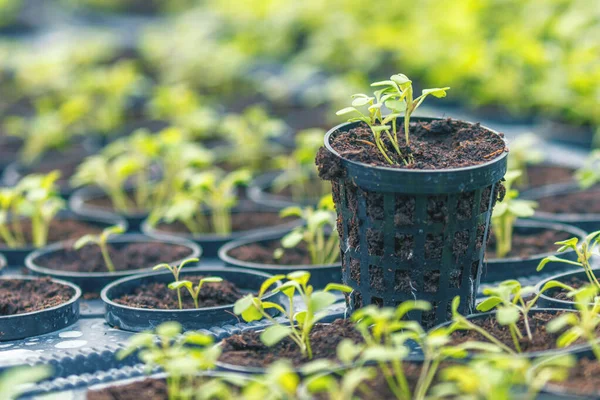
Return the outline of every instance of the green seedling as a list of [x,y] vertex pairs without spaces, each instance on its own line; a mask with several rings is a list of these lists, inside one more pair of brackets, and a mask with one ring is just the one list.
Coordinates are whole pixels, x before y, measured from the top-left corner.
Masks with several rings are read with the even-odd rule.
[[[165,263],[160,264],[153,267],[153,270],[159,270],[166,269],[170,271],[173,275],[175,283],[180,281],[179,277],[182,270],[187,264],[200,262],[198,258],[189,258],[182,261],[178,266]],[[178,287],[174,289],[177,291],[178,299],[179,309],[183,309],[181,293],[181,289],[182,288]]]
[[213,337],[197,332],[187,332],[182,334],[182,326],[176,322],[167,322],[158,326],[155,332],[144,332],[134,335],[128,342],[126,348],[117,353],[117,358],[121,360],[135,353],[139,359],[146,367],[148,374],[158,367],[166,373],[168,400],[192,400],[197,387],[201,381],[200,372],[214,369],[221,352],[221,347],[213,345]]
[[542,140],[536,135],[532,133],[527,133],[518,136],[517,138],[510,143],[510,153],[508,159],[508,171],[521,171],[523,172],[519,177],[514,180],[515,185],[521,187],[529,185],[529,180],[527,172],[527,167],[541,163],[545,159],[543,151],[539,149]]
[[330,193],[331,189],[329,182],[318,179],[318,172],[314,161],[316,153],[322,145],[325,131],[321,129],[310,129],[297,132],[295,137],[296,147],[292,154],[279,157],[277,161],[283,172],[274,179],[273,184],[273,191],[278,193],[289,187],[293,200],[297,202],[313,201],[322,197]]
[[[496,309],[495,317],[499,324],[503,326],[507,326],[512,337],[514,346],[518,353],[522,352],[520,342],[524,337],[517,325],[518,321],[522,319],[524,323],[526,335],[529,341],[533,341],[533,336],[530,328],[529,319],[529,313],[536,304],[542,293],[553,288],[571,289],[570,287],[558,281],[550,281],[545,284],[536,295],[526,301],[525,299],[535,293],[535,287],[531,286],[523,286],[516,280],[508,280],[501,283],[496,287],[485,288],[483,294],[487,296],[482,302],[477,305],[477,311],[487,312]],[[464,325],[464,321],[460,318],[460,323]],[[471,327],[476,324],[468,322]],[[498,340],[493,342],[498,344]]]
[[[331,283],[326,286],[324,290],[315,291],[313,287],[309,285],[310,273],[306,271],[296,271],[286,275],[276,275],[268,279],[263,283],[257,296],[250,294],[237,301],[234,307],[234,313],[241,316],[246,322],[256,321],[265,318],[273,324],[260,335],[261,339],[266,346],[273,346],[286,338],[291,339],[299,348],[304,356],[311,360],[313,356],[310,339],[310,334],[315,325],[327,315],[326,309],[336,302],[336,297],[331,291],[338,291],[349,294],[353,289],[344,285]],[[272,290],[271,294],[280,293],[286,296],[289,302],[289,306],[287,310],[277,303],[261,300],[269,288],[284,278],[288,280],[282,285]],[[283,325],[269,314],[269,309],[274,309],[286,316],[290,322],[289,326]],[[296,312],[294,299],[296,295],[301,296],[307,310]]]
[[254,172],[269,169],[271,161],[283,150],[272,140],[284,134],[285,124],[280,120],[271,118],[263,108],[259,106],[248,107],[242,114],[231,114],[226,116],[221,126],[221,131],[228,144],[227,150],[223,153],[223,162],[238,168],[247,168]]
[[557,341],[557,346],[561,348],[570,346],[576,341],[582,338],[589,344],[597,360],[600,361],[600,347],[598,343],[597,332],[600,322],[600,297],[598,297],[598,288],[592,285],[588,285],[576,290],[572,290],[568,295],[574,299],[577,312],[566,312],[549,322],[546,328],[549,332],[557,333],[562,332]]
[[321,199],[317,209],[310,207],[301,208],[299,207],[289,207],[281,211],[280,215],[282,218],[289,217],[298,217],[302,219],[304,224],[296,228],[282,238],[281,243],[282,247],[274,251],[274,258],[278,259],[282,257],[284,253],[284,249],[294,248],[303,242],[307,245],[311,260],[313,265],[325,265],[333,263],[340,258],[339,251],[339,237],[337,233],[337,218],[331,194]]
[[[371,145],[376,146],[389,164],[398,164],[388,155],[389,150],[384,140],[385,137],[404,164],[409,166],[413,161],[411,153],[403,154],[398,137],[397,119],[403,115],[405,146],[410,152],[410,117],[423,102],[427,96],[432,95],[439,98],[445,97],[449,87],[442,88],[424,89],[419,97],[413,100],[413,92],[412,81],[404,74],[394,74],[389,80],[372,83],[371,86],[383,88],[374,92],[373,97],[365,94],[356,94],[352,96],[353,100],[352,106],[338,111],[336,115],[359,114],[358,117],[351,118],[349,122],[362,121],[370,127],[374,137],[374,143],[366,142]],[[392,112],[384,117],[381,110],[384,106]],[[366,114],[358,109],[367,107]]]
[[17,367],[8,369],[8,370],[0,375],[0,398],[6,400],[16,400],[27,390],[27,386],[48,378],[52,375],[52,369],[50,366],[42,365],[37,366]]
[[575,177],[581,189],[588,189],[599,183],[600,183],[600,150],[593,150],[589,156],[586,160],[584,165],[579,169],[575,172]]
[[60,171],[53,171],[45,175],[37,174],[26,175],[13,188],[0,188],[0,235],[6,246],[12,248],[25,247],[28,243],[22,225],[23,219],[31,222],[32,242],[33,246],[37,248],[45,246],[47,242],[50,225],[60,210],[64,209],[66,202],[59,196],[56,182],[60,176]]
[[[218,283],[223,281],[223,279],[219,277],[207,277],[201,279],[195,288],[191,281],[186,280],[173,282],[168,285],[169,289],[177,290],[179,295],[180,288],[185,287],[188,291],[192,297],[194,302],[195,308],[199,308],[199,297],[201,289],[204,283]],[[182,308],[180,303],[180,309]]]
[[326,395],[327,400],[344,400],[356,398],[357,394],[367,399],[371,394],[371,390],[366,384],[377,376],[377,369],[370,367],[355,367],[343,373],[340,377],[332,373],[327,373],[308,378],[305,383],[307,391],[313,395]]
[[503,200],[494,207],[491,221],[496,242],[496,257],[503,258],[510,253],[512,246],[514,226],[517,218],[526,218],[533,215],[537,206],[537,202],[518,199],[519,192],[511,187],[522,174],[522,171],[510,171],[506,174],[504,185],[506,189],[506,193]]
[[555,262],[578,266],[583,268],[590,283],[600,290],[600,283],[596,277],[593,268],[592,270],[591,259],[595,256],[600,258],[599,248],[600,250],[600,231],[597,231],[590,234],[580,243],[577,237],[554,243],[560,246],[559,247],[556,253],[563,253],[570,250],[573,250],[577,256],[577,261],[573,261],[560,258],[556,256],[549,256],[543,259],[537,267],[537,271],[541,271],[548,263]]
[[[199,173],[191,173],[184,177],[182,183],[175,191],[171,199],[164,207],[156,209],[151,215],[149,221],[153,226],[160,221],[168,223],[181,222],[193,234],[214,233],[225,236],[231,232],[231,211],[238,202],[237,188],[248,183],[252,177],[248,170],[240,170],[226,173],[221,170],[212,170]],[[210,226],[207,220],[207,214],[210,214]]]
[[109,252],[108,245],[108,239],[112,236],[121,234],[125,232],[124,227],[118,225],[104,229],[103,232],[98,235],[87,234],[78,239],[73,245],[74,249],[78,250],[87,245],[91,244],[95,244],[99,246],[102,256],[108,271],[112,273],[116,271]]

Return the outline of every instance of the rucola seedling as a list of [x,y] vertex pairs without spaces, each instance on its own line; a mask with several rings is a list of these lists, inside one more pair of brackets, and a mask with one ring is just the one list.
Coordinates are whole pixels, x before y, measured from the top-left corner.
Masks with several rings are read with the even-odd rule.
[[[336,115],[344,115],[357,112],[358,117],[351,118],[349,122],[362,121],[370,127],[374,137],[375,145],[389,164],[397,164],[389,155],[383,135],[385,136],[404,164],[408,165],[413,162],[412,154],[403,154],[398,137],[397,119],[403,115],[405,146],[410,148],[410,119],[415,110],[420,106],[429,94],[439,98],[445,97],[449,87],[428,89],[423,90],[421,96],[413,99],[412,81],[404,74],[394,74],[389,80],[372,83],[371,86],[383,88],[374,92],[373,97],[365,94],[353,94],[352,106],[338,111]],[[381,110],[384,106],[390,110],[390,114],[384,117]],[[359,107],[367,107],[368,114],[360,112]]]
[[311,260],[314,265],[324,265],[334,263],[339,257],[339,238],[336,225],[337,218],[331,194],[322,198],[317,209],[310,207],[301,208],[299,207],[289,207],[281,211],[280,216],[283,218],[293,216],[299,217],[303,220],[304,224],[296,228],[282,238],[281,242],[282,248],[275,250],[274,257],[277,259],[284,255],[284,249],[289,249],[297,246],[304,241],[307,245]]
[[89,244],[95,244],[99,246],[100,250],[106,266],[109,272],[115,272],[115,268],[113,263],[111,259],[108,247],[108,241],[109,237],[120,234],[124,233],[125,229],[121,226],[117,225],[104,229],[102,233],[98,235],[87,234],[78,239],[74,244],[74,249],[78,250],[85,246]]
[[[201,289],[204,283],[218,283],[223,281],[223,279],[219,277],[207,277],[201,279],[195,288],[193,282],[186,280],[173,282],[168,285],[169,289],[177,290],[179,295],[180,288],[185,287],[188,291],[193,299],[195,308],[199,308],[199,297]],[[180,310],[182,307],[180,303]]]
[[[180,282],[179,278],[181,271],[187,264],[199,262],[199,258],[189,258],[182,261],[178,266],[165,263],[160,264],[153,267],[153,270],[159,270],[166,269],[170,271],[173,275],[174,279],[174,283]],[[183,308],[180,287],[176,287],[175,290],[177,291],[179,308],[181,309]]]
[[[340,291],[349,294],[353,289],[344,285],[331,283],[326,286],[324,290],[316,291],[309,285],[310,273],[306,271],[296,271],[286,275],[276,275],[268,279],[263,283],[257,296],[250,294],[237,301],[234,307],[234,313],[241,316],[246,322],[260,320],[264,318],[270,321],[273,325],[267,328],[261,335],[261,339],[266,346],[273,346],[285,338],[290,338],[299,348],[305,357],[312,359],[312,351],[310,339],[310,333],[317,323],[327,316],[326,308],[335,303],[336,297],[331,291]],[[261,300],[273,284],[284,278],[288,280],[281,286],[274,289],[269,293],[282,293],[289,299],[289,306],[287,310],[279,304]],[[283,325],[271,316],[266,310],[275,309],[289,318],[290,326]],[[294,295],[300,295],[307,310],[296,312],[294,306]]]
[[556,256],[550,256],[543,259],[537,267],[537,271],[541,271],[549,262],[557,262],[578,266],[583,268],[588,279],[591,284],[600,290],[600,283],[596,277],[591,264],[592,256],[600,257],[600,231],[591,233],[580,243],[577,237],[554,243],[560,246],[557,251],[557,253],[563,253],[572,249],[577,256],[577,261],[573,261],[560,258]]
[[504,185],[506,189],[506,193],[503,200],[494,207],[491,221],[496,241],[496,257],[503,258],[511,251],[513,238],[514,224],[518,218],[524,218],[532,216],[537,205],[537,202],[518,199],[519,192],[511,187],[521,175],[522,171],[509,171],[505,176],[505,180]]

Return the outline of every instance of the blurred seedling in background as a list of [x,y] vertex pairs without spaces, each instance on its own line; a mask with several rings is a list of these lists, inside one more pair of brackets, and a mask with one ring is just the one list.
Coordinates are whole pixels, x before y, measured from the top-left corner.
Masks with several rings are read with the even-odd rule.
[[125,231],[124,227],[117,225],[105,229],[99,235],[87,234],[78,239],[74,244],[74,249],[79,250],[85,246],[94,244],[99,246],[101,253],[107,269],[110,272],[115,272],[116,270],[110,256],[108,245],[108,239],[112,236],[118,235],[124,233]]
[[534,214],[537,203],[534,201],[523,200],[518,198],[519,194],[517,190],[512,188],[513,185],[522,174],[522,171],[508,171],[506,175],[504,185],[506,192],[502,201],[497,204],[494,208],[491,221],[495,240],[496,240],[496,258],[503,258],[510,253],[512,248],[514,225],[517,219],[530,217]]
[[[30,244],[37,248],[47,245],[50,224],[60,211],[65,208],[65,202],[58,194],[57,180],[60,176],[60,172],[55,170],[45,175],[39,174],[33,174],[25,176],[12,188],[0,188],[0,235],[5,244],[10,248],[23,247]],[[23,227],[23,221],[30,221],[31,227],[32,243],[28,243]]]
[[[241,316],[247,323],[265,318],[274,325],[267,327],[260,337],[265,346],[272,347],[286,338],[291,339],[298,347],[306,358],[310,360],[313,356],[310,338],[310,333],[317,323],[328,315],[327,308],[336,302],[336,296],[331,292],[338,291],[349,294],[353,289],[345,285],[330,283],[323,290],[315,291],[312,285],[309,285],[310,273],[306,271],[296,271],[286,275],[276,275],[266,280],[262,285],[257,295],[250,294],[235,302],[234,313]],[[268,289],[282,279],[288,279],[283,285],[272,290],[269,294],[281,293],[287,297],[290,306],[286,309],[277,303],[261,300],[266,295]],[[290,325],[283,325],[269,314],[270,308],[278,311],[289,319]],[[307,309],[296,313],[294,296],[300,296]]]
[[339,237],[337,233],[337,217],[333,203],[332,195],[328,195],[321,199],[317,208],[309,207],[300,208],[295,206],[283,209],[280,214],[281,218],[290,217],[298,217],[302,219],[303,225],[297,227],[287,234],[281,240],[281,248],[276,249],[274,253],[274,258],[278,259],[282,257],[286,249],[294,248],[302,243],[306,243],[311,261],[313,265],[325,265],[335,263],[339,258]]

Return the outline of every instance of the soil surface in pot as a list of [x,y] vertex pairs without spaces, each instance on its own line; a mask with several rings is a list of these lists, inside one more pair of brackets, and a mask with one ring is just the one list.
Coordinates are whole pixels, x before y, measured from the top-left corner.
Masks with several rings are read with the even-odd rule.
[[[130,307],[150,309],[169,309],[167,310],[179,309],[177,291],[169,289],[165,283],[151,283],[136,287],[133,293],[124,295],[112,300],[116,303]],[[227,281],[217,283],[205,283],[202,287],[199,296],[199,308],[213,307],[233,304],[244,295],[240,289],[232,283]],[[183,309],[196,309],[193,300],[187,289],[183,288],[181,290]],[[200,280],[206,276],[183,276],[179,278],[189,280],[196,286]]]
[[261,264],[276,265],[284,265],[288,266],[295,265],[311,265],[312,263],[308,249],[304,242],[300,243],[297,247],[289,249],[284,249],[284,253],[282,257],[278,258],[274,258],[274,253],[276,249],[281,248],[280,240],[273,240],[258,243],[254,243],[237,247],[230,250],[229,255],[237,260]]
[[600,213],[600,192],[600,188],[596,187],[593,189],[565,194],[550,196],[552,197],[545,197],[538,200],[539,205],[538,210],[555,214],[596,214]]
[[[283,224],[294,219],[292,218],[281,218],[277,212],[258,212],[247,211],[231,214],[232,232],[240,232],[263,228],[271,227]],[[182,234],[190,234],[190,232],[185,225],[179,222],[171,224],[161,223],[157,225],[156,229],[160,231]],[[209,227],[211,232],[213,231],[211,222],[209,217]]]
[[[110,211],[121,214],[142,214],[147,213],[147,211],[136,207],[133,207],[125,213],[115,210],[111,199],[107,196],[101,196],[97,197],[94,197],[84,201],[84,204],[105,210]],[[127,196],[130,204],[135,205],[135,200],[132,194],[128,193]]]
[[69,301],[74,296],[74,291],[71,287],[56,283],[47,277],[34,280],[10,279],[0,279],[0,316],[6,316],[26,313],[38,311],[60,305]]
[[[50,224],[47,243],[53,243],[65,240],[75,240],[87,234],[96,234],[102,232],[101,228],[91,223],[74,219],[54,219]],[[23,220],[21,223],[23,233],[27,243],[31,244],[33,240],[32,227],[30,220]],[[6,248],[5,243],[0,236],[0,248]]]
[[527,167],[528,184],[523,187],[537,187],[555,183],[564,183],[573,181],[573,174],[575,173],[575,169],[561,166],[551,165],[531,165]]
[[[515,232],[513,235],[513,240],[512,249],[505,258],[527,258],[532,256],[556,252],[557,246],[553,243],[564,240],[569,239],[572,235],[567,232],[551,230],[543,230],[540,232],[524,234]],[[486,257],[488,260],[496,258],[496,243],[493,231],[486,252]]]
[[[382,135],[387,154],[394,161],[394,165],[390,164],[373,143],[373,133],[367,125],[363,124],[346,132],[342,132],[336,135],[332,139],[331,145],[343,158],[376,166],[410,169],[429,170],[466,167],[481,164],[492,160],[502,155],[507,149],[504,141],[500,136],[482,127],[478,124],[469,124],[465,122],[449,119],[426,122],[410,122],[410,148],[405,147],[403,129],[399,128],[398,137],[403,154],[412,154],[414,162],[407,166],[392,146],[390,141],[386,135]],[[318,156],[317,163],[321,171],[328,167],[322,157]],[[327,158],[336,158],[331,155]]]
[[[248,367],[266,367],[277,360],[283,358],[288,359],[296,366],[306,363],[308,359],[303,356],[298,346],[291,339],[286,338],[274,346],[270,347],[265,346],[260,339],[260,333],[255,331],[248,331],[241,334],[231,336],[223,341],[223,351],[219,361],[234,365]],[[354,324],[348,320],[339,319],[330,324],[322,324],[315,326],[310,335],[311,344],[313,353],[313,359],[336,359],[336,350],[339,343],[346,338],[358,343],[363,341],[361,334],[354,328]]]
[[[161,263],[169,263],[191,256],[192,250],[185,246],[150,241],[148,242],[132,242],[117,246],[109,245],[109,253],[116,270],[121,271],[134,270],[153,267]],[[42,255],[34,261],[37,265],[54,270],[60,271],[94,273],[108,272],[99,247],[95,245],[87,245],[79,250],[69,248]]]
[[[546,324],[564,312],[558,312],[553,314],[547,313],[536,312],[529,314],[529,323],[533,339],[531,342],[527,337],[524,323],[522,316],[517,325],[524,338],[519,340],[519,344],[523,352],[529,352],[551,350],[556,349],[556,341],[560,333],[551,333],[546,330]],[[482,328],[494,337],[510,348],[515,349],[512,337],[508,328],[499,324],[493,315],[484,319],[472,319],[471,321]],[[452,334],[451,338],[454,345],[473,340],[485,342],[490,342],[488,340],[475,331],[457,331]],[[577,340],[574,345],[586,343],[582,340]],[[597,331],[600,332],[600,327]]]
[[108,387],[100,390],[89,391],[86,396],[87,400],[138,400],[149,399],[156,400],[168,400],[168,395],[166,381],[159,379],[146,379],[128,384]]
[[65,189],[70,187],[70,179],[75,173],[77,168],[83,160],[78,159],[76,160],[71,160],[58,164],[54,162],[42,163],[35,165],[31,167],[27,167],[21,171],[25,174],[36,173],[46,174],[56,170],[60,171],[60,176],[57,181],[58,187]]
[[600,364],[596,359],[581,358],[578,362],[569,372],[569,378],[562,382],[556,382],[551,385],[556,386],[566,389],[568,393],[573,394],[598,397],[600,394]]

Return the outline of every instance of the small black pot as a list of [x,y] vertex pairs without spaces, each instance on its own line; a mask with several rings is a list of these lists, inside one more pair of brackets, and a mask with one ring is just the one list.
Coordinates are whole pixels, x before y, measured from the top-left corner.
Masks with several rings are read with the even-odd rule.
[[[535,275],[537,267],[542,259],[548,256],[555,255],[554,251],[525,258],[518,258],[518,257],[499,259],[490,259],[484,262],[484,268],[481,279],[481,283],[491,283],[528,276]],[[552,230],[564,232],[568,232],[572,237],[576,237],[583,239],[587,234],[583,230],[569,225],[527,220],[518,220],[515,224],[515,232],[522,233],[534,233],[544,230]],[[568,268],[567,264],[555,263],[547,265],[543,271],[561,272]],[[576,260],[576,255],[573,249],[559,255],[563,259]]]
[[302,201],[296,202],[291,197],[271,192],[271,190],[274,180],[283,172],[277,171],[261,175],[254,179],[249,186],[247,191],[249,199],[260,205],[276,208],[284,208],[295,205],[308,206],[314,206],[318,204],[320,200],[319,198],[309,199],[305,199]]
[[94,217],[105,216],[118,216],[124,219],[128,225],[128,232],[140,232],[142,222],[148,217],[149,213],[146,211],[127,213],[120,213],[108,208],[101,207],[89,204],[88,201],[99,198],[106,197],[106,195],[101,189],[94,187],[86,187],[75,190],[69,200],[69,207],[77,214],[84,216]]
[[[270,234],[286,232],[295,227],[301,224],[301,221],[296,219],[289,222],[285,222],[280,225],[234,232],[228,235],[207,234],[197,235],[189,233],[179,233],[163,231],[151,226],[148,220],[144,221],[141,226],[141,231],[146,235],[157,238],[168,237],[180,237],[196,243],[202,247],[204,256],[210,258],[217,258],[219,253],[219,249],[228,242],[248,236],[254,236],[258,234]],[[258,210],[237,210],[232,213],[272,212],[277,213],[279,211]]]
[[[592,232],[600,230],[600,214],[556,214],[537,210],[532,219],[551,222],[555,222],[573,225],[587,232]],[[563,184],[553,184],[525,191],[521,194],[523,199],[532,200],[538,201],[543,198],[559,196],[582,191],[576,183],[565,183]]]
[[315,288],[320,289],[324,288],[329,283],[338,283],[342,282],[341,262],[327,265],[276,265],[242,261],[232,257],[229,253],[232,249],[254,243],[267,243],[275,240],[279,240],[284,236],[280,232],[273,234],[267,234],[259,235],[230,242],[226,244],[219,249],[219,258],[224,262],[227,267],[231,266],[243,269],[249,269],[256,270],[275,275],[278,274],[287,274],[294,271],[302,270],[310,272],[311,276],[310,282]]
[[[238,318],[233,314],[233,304],[229,305],[196,309],[171,310],[135,308],[115,303],[111,299],[125,294],[132,293],[134,289],[144,284],[159,282],[165,284],[165,290],[170,290],[166,286],[174,280],[173,275],[168,272],[156,272],[122,278],[106,286],[101,293],[101,297],[106,307],[105,319],[110,325],[124,330],[138,332],[153,329],[162,323],[169,321],[178,321],[185,330],[195,330],[214,327],[238,322]],[[232,268],[212,268],[196,267],[182,270],[181,276],[203,274],[218,276],[249,292],[257,293],[263,282],[271,276],[262,272]],[[279,294],[264,296],[271,301],[279,303]],[[280,281],[277,286],[281,285]]]
[[[83,272],[63,271],[47,268],[38,264],[37,262],[39,258],[50,253],[61,251],[68,245],[72,246],[72,242],[59,242],[38,250],[30,254],[25,260],[25,266],[33,273],[37,275],[48,276],[65,280],[78,285],[86,293],[90,292],[97,293],[108,284],[120,278],[131,276],[152,270],[155,265],[140,266],[139,269],[133,270],[110,272]],[[191,250],[191,254],[187,257],[196,258],[201,257],[202,249],[194,243],[176,238],[164,238],[159,240],[145,236],[141,234],[124,234],[109,239],[109,243],[117,246],[136,242],[165,243],[187,247]],[[178,264],[183,260],[172,260],[170,264]]]
[[[125,220],[115,215],[82,216],[77,215],[72,212],[67,210],[63,210],[57,216],[58,220],[64,220],[68,219],[80,221],[98,226],[103,229],[111,226],[118,225],[127,228],[127,224]],[[17,248],[0,248],[0,252],[6,257],[8,267],[21,267],[25,265],[25,258],[38,249],[30,245],[25,247]]]
[[[73,296],[68,302],[49,308],[38,311],[7,316],[0,316],[0,341],[7,341],[27,338],[62,329],[76,322],[79,318],[79,301],[82,293],[79,287],[69,282],[53,279],[54,282],[72,288],[74,292]],[[38,279],[33,277],[12,276],[5,276],[0,279],[10,279],[33,280]]]
[[[541,281],[535,287],[536,295],[540,290],[548,281],[554,280],[569,284],[568,282],[573,278],[579,279],[587,283],[588,280],[584,270],[580,269],[574,271],[570,271],[555,275]],[[572,301],[556,299],[547,294],[543,293],[538,300],[538,304],[540,307],[564,309],[575,309],[575,302]],[[594,271],[598,277],[600,275],[600,270],[596,268]],[[550,289],[549,292],[560,289]]]
[[[355,289],[350,298],[350,309],[354,310],[369,304],[394,307],[406,300],[420,299],[435,304],[432,311],[420,313],[418,319],[426,328],[448,320],[450,306],[454,296],[461,296],[461,313],[468,314],[473,311],[481,274],[486,240],[499,181],[503,178],[507,167],[507,152],[503,153],[491,161],[471,167],[434,170],[417,170],[375,166],[345,159],[331,146],[332,137],[360,125],[356,122],[342,124],[330,130],[324,138],[325,150],[336,166],[331,171],[320,171],[321,175],[332,176],[333,197],[338,215],[340,240],[343,245],[343,283]],[[435,118],[414,118],[420,122],[431,122]]]
[[[589,350],[590,346],[586,344],[576,345],[565,348],[547,350],[521,353],[521,356],[531,359],[535,359],[541,357],[558,354],[571,353],[584,350]],[[530,311],[529,316],[538,313],[544,313],[555,314],[561,311],[572,312],[574,311],[572,310],[561,308],[542,308],[542,304],[538,303],[539,308],[535,308]],[[490,311],[492,312],[487,312],[468,315],[466,318],[470,320],[474,320],[485,319],[491,316],[495,315],[496,311]],[[452,321],[448,321],[432,329],[437,329],[441,327],[447,327],[452,324]],[[476,354],[470,354],[469,357],[476,358]]]

